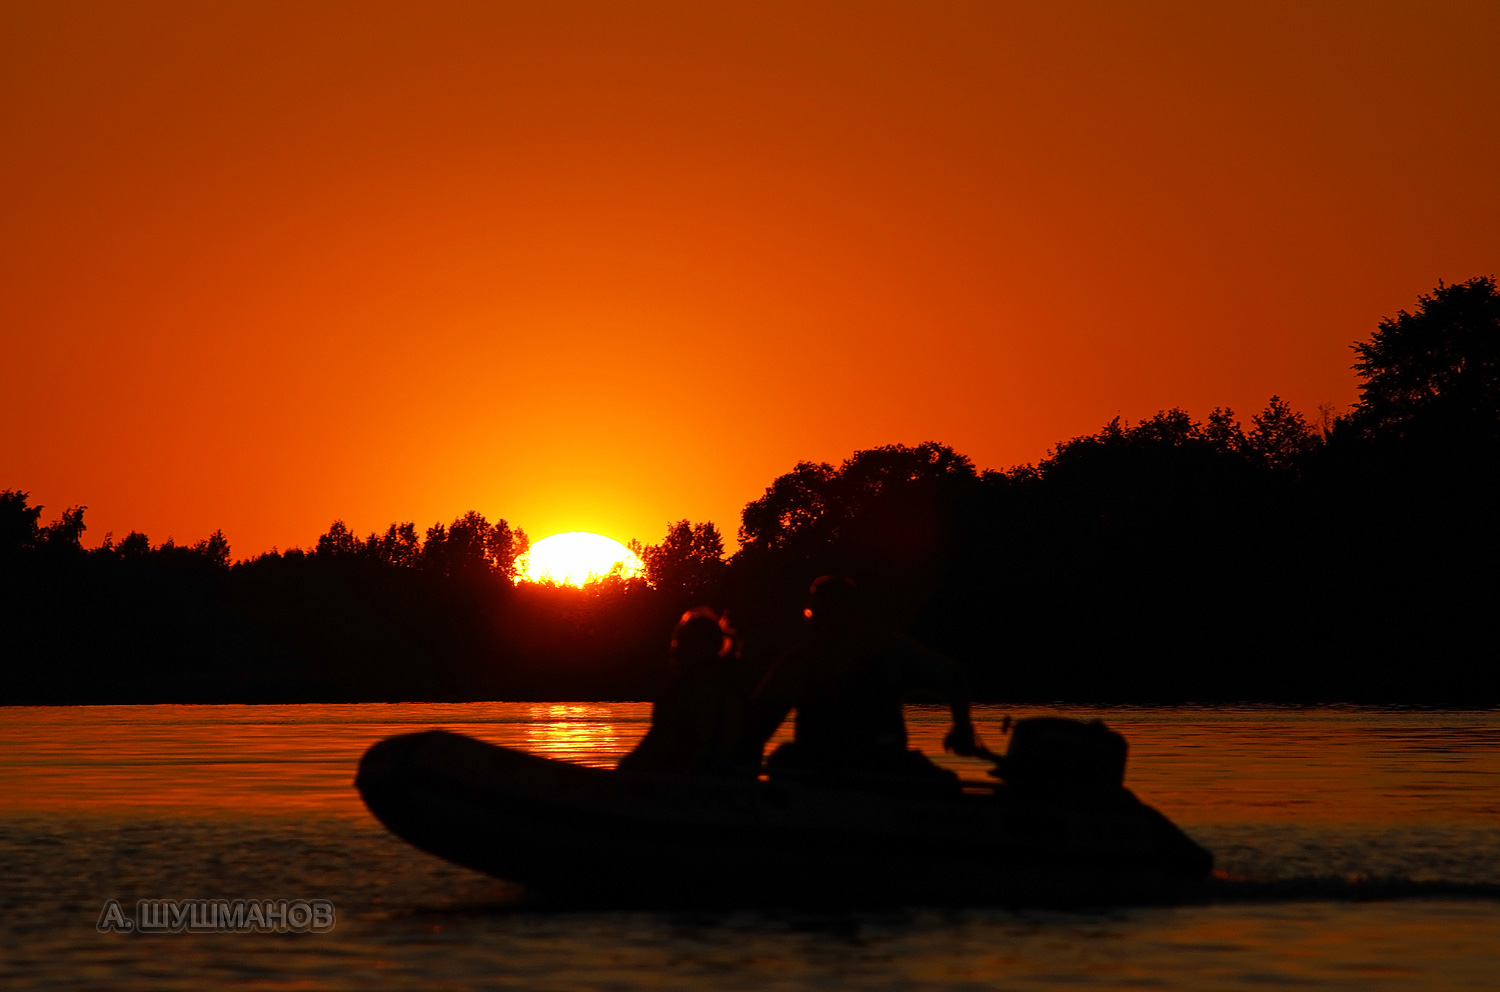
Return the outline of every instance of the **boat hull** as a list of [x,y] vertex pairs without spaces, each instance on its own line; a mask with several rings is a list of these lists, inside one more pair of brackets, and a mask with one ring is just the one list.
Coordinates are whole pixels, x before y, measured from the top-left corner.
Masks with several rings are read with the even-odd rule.
[[1211,872],[1212,857],[1161,815],[1123,789],[1021,790],[1005,787],[953,797],[921,797],[699,778],[633,776],[546,759],[440,730],[389,738],[373,746],[362,759],[356,785],[370,810],[392,832],[423,850],[474,870],[524,885],[532,902],[565,905],[665,906],[962,905],[1068,906],[1173,901],[1189,896]]

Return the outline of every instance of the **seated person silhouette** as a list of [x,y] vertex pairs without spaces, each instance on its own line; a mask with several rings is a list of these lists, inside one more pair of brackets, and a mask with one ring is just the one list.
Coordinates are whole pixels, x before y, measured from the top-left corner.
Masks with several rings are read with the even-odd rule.
[[767,740],[791,710],[795,709],[794,740],[773,752],[766,766],[772,778],[798,779],[816,784],[956,792],[958,776],[935,765],[918,751],[909,750],[902,703],[909,693],[925,689],[948,702],[954,723],[943,744],[947,749],[969,757],[978,752],[961,672],[954,663],[880,628],[870,617],[851,579],[825,575],[813,584],[804,614],[808,620],[805,639],[778,661],[756,692],[753,707],[756,740]]
[[759,750],[746,747],[746,715],[758,675],[738,658],[734,631],[709,608],[701,607],[683,614],[673,633],[670,658],[672,672],[669,683],[652,710],[652,727],[638,745],[618,763],[621,772],[663,774],[703,774],[753,778],[759,773]]

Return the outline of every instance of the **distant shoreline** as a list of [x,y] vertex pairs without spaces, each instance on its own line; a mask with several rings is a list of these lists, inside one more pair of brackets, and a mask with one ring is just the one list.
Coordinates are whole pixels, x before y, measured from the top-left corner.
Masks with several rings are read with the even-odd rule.
[[[1155,702],[1135,701],[1004,700],[974,699],[973,704],[979,706],[1049,707],[1088,710],[1150,709],[1211,710],[1230,708],[1300,710],[1465,711],[1500,710],[1500,702],[1425,702],[1244,700],[1206,701],[1200,700]],[[0,708],[67,708],[97,706],[268,706],[331,705],[459,705],[489,703],[507,703],[587,705],[624,704],[651,705],[650,699],[615,699],[559,697],[517,699],[422,699],[352,700],[348,699],[254,700],[179,700],[144,701],[0,702]]]
[[980,471],[965,455],[937,441],[857,450],[839,465],[801,461],[743,508],[732,554],[714,522],[673,521],[658,544],[634,547],[645,574],[613,573],[582,588],[517,581],[526,534],[476,511],[420,529],[410,520],[361,537],[337,519],[313,546],[236,561],[222,532],[191,545],[154,544],[140,532],[85,550],[84,506],[70,507],[45,526],[27,491],[0,490],[0,703],[267,702],[654,699],[668,678],[667,645],[682,611],[706,605],[728,616],[743,663],[765,670],[804,636],[808,586],[822,574],[849,578],[869,633],[905,635],[963,666],[973,698],[1135,705],[1196,701],[1485,707],[1500,703],[1500,373],[1500,288],[1490,276],[1439,287],[1354,347],[1362,400],[1349,414],[1313,424],[1276,395],[1246,423],[1223,407],[1200,420],[1175,407],[1135,424],[1116,417],[1095,433],[1059,442],[1038,464]]

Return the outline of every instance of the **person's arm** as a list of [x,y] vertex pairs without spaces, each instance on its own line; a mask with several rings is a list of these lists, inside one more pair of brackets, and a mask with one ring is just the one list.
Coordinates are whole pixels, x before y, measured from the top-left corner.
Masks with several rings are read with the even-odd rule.
[[949,659],[940,657],[945,669],[946,693],[952,720],[952,727],[943,742],[945,749],[961,756],[977,757],[982,749],[976,738],[971,716],[969,694],[966,680],[961,666]]
[[943,743],[945,749],[961,756],[970,757],[980,756],[983,750],[976,737],[970,714],[968,702],[966,698],[961,702],[950,702],[953,724]]
[[794,707],[800,685],[801,664],[795,650],[783,656],[775,663],[752,695],[746,717],[746,739],[762,748],[779,727]]
[[956,662],[905,637],[898,638],[909,664],[916,676],[917,685],[937,695],[947,703],[951,714],[952,726],[943,742],[944,749],[968,758],[980,755],[982,748],[976,738],[971,715],[968,687],[962,668]]

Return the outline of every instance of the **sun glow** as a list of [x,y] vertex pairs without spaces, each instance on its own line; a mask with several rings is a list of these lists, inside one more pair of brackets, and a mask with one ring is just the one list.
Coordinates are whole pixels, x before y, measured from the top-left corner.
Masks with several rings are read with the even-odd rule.
[[520,564],[524,579],[534,582],[549,581],[581,587],[591,578],[605,577],[618,565],[623,578],[643,575],[643,567],[639,558],[620,542],[598,534],[587,532],[564,532],[534,542]]

